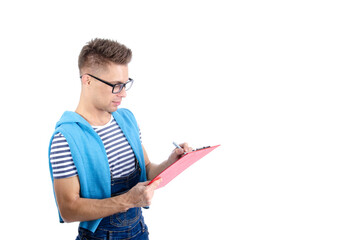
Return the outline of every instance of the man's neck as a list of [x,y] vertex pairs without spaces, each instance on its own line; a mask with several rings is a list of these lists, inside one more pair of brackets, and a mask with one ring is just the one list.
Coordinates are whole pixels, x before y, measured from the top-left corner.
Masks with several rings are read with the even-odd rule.
[[106,124],[110,121],[111,117],[111,113],[110,113],[106,111],[102,111],[97,109],[93,109],[87,108],[79,104],[75,112],[82,116],[91,126],[102,126]]

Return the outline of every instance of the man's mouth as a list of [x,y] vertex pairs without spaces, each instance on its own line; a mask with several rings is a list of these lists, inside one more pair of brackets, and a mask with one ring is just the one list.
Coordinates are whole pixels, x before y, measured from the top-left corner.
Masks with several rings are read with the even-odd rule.
[[118,106],[121,104],[121,101],[113,101],[111,102]]

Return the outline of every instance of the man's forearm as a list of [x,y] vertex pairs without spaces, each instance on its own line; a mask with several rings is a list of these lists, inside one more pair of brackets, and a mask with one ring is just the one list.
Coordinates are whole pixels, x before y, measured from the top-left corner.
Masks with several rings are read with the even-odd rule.
[[153,179],[160,173],[165,169],[170,166],[173,162],[169,160],[165,160],[165,161],[159,164],[151,163],[150,163],[146,166],[147,176],[148,180],[152,180]]
[[97,199],[77,198],[70,202],[69,201],[63,206],[59,206],[61,210],[61,215],[64,221],[66,222],[85,221],[89,221],[109,216],[119,212],[124,212],[133,207],[130,201],[129,197],[127,193],[115,197],[104,199]]

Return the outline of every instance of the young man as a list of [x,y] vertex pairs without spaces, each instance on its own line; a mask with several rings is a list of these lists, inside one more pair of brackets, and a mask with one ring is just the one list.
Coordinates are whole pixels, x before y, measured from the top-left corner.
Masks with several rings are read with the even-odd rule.
[[175,149],[166,161],[160,164],[151,164],[141,140],[141,134],[133,114],[127,109],[118,108],[122,101],[127,95],[126,91],[131,87],[133,80],[128,75],[128,65],[131,60],[132,54],[131,50],[115,41],[104,39],[94,39],[84,46],[79,56],[79,68],[82,87],[78,106],[74,112],[65,112],[57,124],[51,140],[49,149],[50,171],[61,222],[69,222],[80,221],[79,232],[77,239],[148,239],[148,230],[142,215],[141,207],[150,206],[154,191],[161,182],[157,181],[149,185],[147,180],[151,180],[167,167],[179,159],[183,153],[191,151],[187,143],[181,144],[182,149]]

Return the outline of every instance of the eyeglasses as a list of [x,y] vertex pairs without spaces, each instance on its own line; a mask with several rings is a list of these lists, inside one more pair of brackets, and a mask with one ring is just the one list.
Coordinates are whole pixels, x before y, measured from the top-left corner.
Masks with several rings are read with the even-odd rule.
[[[129,78],[127,82],[125,83],[112,84],[99,78],[87,73],[83,75],[87,75],[88,75],[103,83],[108,85],[112,87],[112,93],[115,94],[116,94],[122,91],[122,90],[124,87],[127,92],[130,89],[133,84],[134,80],[130,78]],[[82,78],[83,74],[82,76],[79,77]]]

